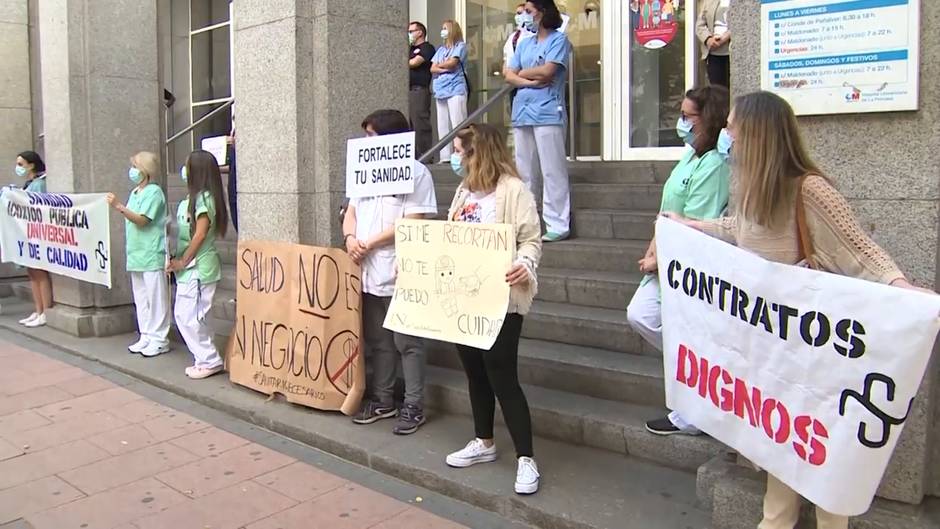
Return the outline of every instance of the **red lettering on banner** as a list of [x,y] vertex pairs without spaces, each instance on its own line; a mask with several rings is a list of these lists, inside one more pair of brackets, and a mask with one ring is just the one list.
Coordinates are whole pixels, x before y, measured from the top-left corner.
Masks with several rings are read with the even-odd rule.
[[822,422],[808,415],[793,416],[784,402],[774,398],[763,398],[763,391],[740,378],[735,377],[720,365],[710,363],[708,359],[695,353],[690,347],[680,344],[678,352],[678,362],[675,380],[695,391],[704,401],[727,413],[732,413],[741,420],[746,420],[751,427],[762,429],[768,438],[777,444],[786,444],[795,433],[796,439],[792,441],[793,450],[800,459],[814,466],[822,466],[828,457],[825,442],[828,438],[828,430]]

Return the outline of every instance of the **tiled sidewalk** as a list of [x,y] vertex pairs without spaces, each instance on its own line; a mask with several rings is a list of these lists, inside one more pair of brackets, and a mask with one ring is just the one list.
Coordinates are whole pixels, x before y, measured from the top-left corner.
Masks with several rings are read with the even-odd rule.
[[456,529],[462,526],[395,499],[366,488],[157,403],[84,370],[0,340],[0,527],[31,527],[35,529],[407,529]]

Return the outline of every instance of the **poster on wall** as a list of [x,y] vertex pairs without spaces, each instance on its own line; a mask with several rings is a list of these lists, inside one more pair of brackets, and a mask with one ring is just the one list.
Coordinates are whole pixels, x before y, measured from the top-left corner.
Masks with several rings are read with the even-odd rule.
[[25,267],[45,270],[51,273],[105,286],[111,288],[109,205],[106,200],[106,194],[80,194],[34,193],[14,188],[4,188],[0,200],[0,258],[4,262],[12,262]]
[[788,100],[798,115],[836,114],[916,110],[918,106],[920,0],[855,0],[851,1],[795,0],[761,0],[761,72],[763,89],[774,92]]
[[678,17],[680,6],[680,0],[630,0],[630,13],[632,29],[638,43],[648,49],[659,49],[668,45],[675,37],[679,30]]

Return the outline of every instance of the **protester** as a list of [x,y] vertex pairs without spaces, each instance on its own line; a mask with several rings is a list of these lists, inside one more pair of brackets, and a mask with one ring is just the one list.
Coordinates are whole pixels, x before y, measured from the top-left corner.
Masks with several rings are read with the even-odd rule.
[[[673,170],[663,189],[660,211],[676,213],[696,220],[718,218],[728,204],[730,169],[718,149],[718,138],[727,121],[729,95],[726,88],[717,85],[688,90],[681,105],[680,117],[676,127],[678,136],[690,147]],[[660,286],[657,275],[656,243],[654,238],[638,265],[645,275],[627,308],[627,317],[630,324],[645,340],[662,352],[663,346]],[[647,422],[646,429],[652,433],[661,435],[680,434],[698,435],[700,431],[682,419],[678,412],[672,412],[668,417]]]
[[432,147],[431,100],[430,84],[432,79],[431,68],[432,61],[435,55],[435,48],[427,40],[427,28],[422,22],[414,21],[409,24],[408,34],[410,46],[409,63],[409,114],[411,126],[415,133],[415,143],[416,157],[420,157]]
[[[910,289],[924,290],[911,285],[890,257],[862,229],[846,199],[836,190],[811,159],[803,144],[795,115],[788,103],[777,95],[767,92],[756,92],[737,98],[728,121],[727,133],[732,143],[732,166],[737,182],[732,199],[735,215],[712,220],[696,221],[671,213],[667,215],[705,233],[733,243],[771,261],[793,264],[803,263],[833,273]],[[800,516],[800,496],[775,477],[768,474],[767,492],[764,498],[763,517],[758,529],[793,529]],[[817,506],[817,528],[822,529],[847,529],[848,517],[828,513]]]
[[167,265],[167,271],[175,273],[177,286],[175,306],[175,320],[178,329],[195,360],[193,366],[185,368],[185,374],[191,379],[203,379],[218,373],[223,370],[223,361],[213,341],[213,333],[207,321],[218,282],[221,278],[221,261],[216,246],[216,239],[225,236],[228,225],[228,212],[218,164],[213,154],[203,150],[196,150],[191,153],[181,171],[181,178],[187,183],[188,195],[180,204],[177,211],[178,241],[176,255]]
[[[26,268],[30,284],[35,311],[30,315],[18,322],[28,328],[40,327],[46,325],[46,310],[52,307],[53,301],[51,277],[47,271],[39,269]],[[17,177],[26,179],[23,188],[26,192],[41,193],[46,193],[46,169],[42,158],[35,151],[24,151],[17,156],[15,170]]]
[[[343,223],[344,242],[348,253],[361,266],[362,328],[366,363],[372,367],[367,373],[367,397],[353,422],[357,424],[370,424],[382,419],[398,417],[392,433],[403,435],[414,433],[425,422],[424,407],[424,389],[426,373],[426,345],[424,339],[388,331],[383,325],[394,291],[396,271],[394,240],[395,221],[402,218],[420,219],[437,216],[437,202],[431,173],[423,164],[415,162],[414,192],[406,195],[382,196],[351,199]],[[365,118],[361,125],[367,136],[378,136],[409,131],[408,120],[398,110],[378,110]],[[399,358],[405,385],[404,403],[400,410],[395,408],[394,389]]]
[[706,63],[707,74],[710,84],[730,87],[730,49],[731,33],[729,28],[728,19],[730,7],[730,0],[705,0],[701,7],[696,23],[696,35],[700,42],[701,56]]
[[169,287],[166,272],[166,200],[163,190],[153,180],[160,172],[159,158],[151,152],[139,152],[131,158],[128,176],[134,186],[125,205],[118,201],[114,193],[107,194],[107,202],[125,217],[126,256],[126,269],[130,275],[140,337],[138,341],[127,347],[129,351],[147,357],[153,357],[169,351],[168,337],[170,325]]
[[527,401],[518,379],[518,346],[524,315],[528,312],[537,289],[536,270],[541,256],[540,225],[534,198],[520,178],[502,136],[494,126],[482,124],[472,125],[460,131],[455,141],[456,155],[453,166],[457,174],[463,177],[449,210],[448,219],[458,222],[493,223],[512,224],[515,232],[516,248],[514,263],[506,274],[505,280],[511,286],[508,312],[494,344],[488,351],[457,344],[459,356],[467,376],[476,437],[462,449],[446,456],[446,464],[460,468],[496,460],[497,455],[493,433],[496,398],[498,399],[516,451],[518,467],[514,489],[517,494],[537,493],[540,476],[533,455],[531,418]]
[[558,30],[563,21],[553,0],[533,0],[526,3],[522,19],[523,25],[530,30],[537,27],[537,34],[519,44],[515,53],[504,73],[507,82],[518,88],[512,107],[512,123],[515,141],[515,159],[522,177],[534,194],[537,186],[536,173],[541,175],[543,190],[543,214],[547,232],[541,239],[547,242],[559,241],[568,237],[570,232],[570,199],[569,180],[565,150],[565,131],[567,120],[565,104],[565,89],[571,45],[563,33]]
[[[514,31],[508,37],[503,49],[504,61],[503,66],[504,70],[508,67],[517,49],[519,43],[524,39],[535,35],[525,27],[525,3],[521,3],[516,6],[514,19],[516,27]],[[513,101],[519,88],[515,88],[510,92],[509,99],[509,106],[511,112]]]
[[[467,56],[467,52],[460,25],[455,20],[447,20],[443,23],[441,34],[444,43],[433,56],[430,70],[433,77],[433,88],[436,105],[439,138],[443,138],[455,127],[467,118],[467,102],[469,91],[465,67]],[[452,153],[452,147],[449,143],[440,152],[440,160],[443,164],[449,161]]]

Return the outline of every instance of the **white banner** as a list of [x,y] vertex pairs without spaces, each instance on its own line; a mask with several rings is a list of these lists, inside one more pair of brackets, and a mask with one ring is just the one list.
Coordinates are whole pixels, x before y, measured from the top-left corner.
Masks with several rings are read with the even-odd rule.
[[0,258],[4,262],[12,262],[26,267],[40,269],[80,280],[111,287],[109,208],[104,194],[76,194],[30,193],[20,189],[5,188],[0,199]]
[[416,133],[412,132],[352,139],[347,141],[346,188],[346,197],[353,198],[409,194],[414,191],[415,158],[414,145]]
[[925,371],[940,324],[940,297],[928,294],[772,262],[666,219],[660,219],[655,227],[662,297],[666,404],[696,426],[731,447],[828,512],[850,516],[866,512],[879,485]]

